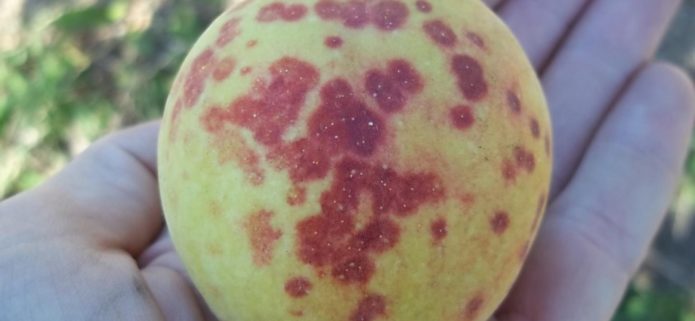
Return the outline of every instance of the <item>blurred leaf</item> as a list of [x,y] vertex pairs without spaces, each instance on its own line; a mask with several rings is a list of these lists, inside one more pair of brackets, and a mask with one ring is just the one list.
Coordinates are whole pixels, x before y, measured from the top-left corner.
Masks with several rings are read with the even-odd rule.
[[64,13],[52,23],[59,30],[66,32],[73,32],[82,31],[99,27],[110,24],[122,18],[125,14],[127,7],[123,2],[115,1],[108,4],[97,4],[82,8],[75,9]]

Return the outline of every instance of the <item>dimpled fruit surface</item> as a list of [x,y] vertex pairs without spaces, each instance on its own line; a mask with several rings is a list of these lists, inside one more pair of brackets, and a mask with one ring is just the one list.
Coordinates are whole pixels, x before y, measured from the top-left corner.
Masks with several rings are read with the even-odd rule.
[[294,320],[321,321],[463,321],[486,320],[503,299],[520,270],[544,210],[551,169],[551,133],[549,117],[540,85],[520,46],[500,20],[478,0],[249,0],[227,10],[210,26],[190,52],[171,90],[161,130],[159,150],[159,177],[165,213],[174,243],[196,286],[221,320],[236,321]]

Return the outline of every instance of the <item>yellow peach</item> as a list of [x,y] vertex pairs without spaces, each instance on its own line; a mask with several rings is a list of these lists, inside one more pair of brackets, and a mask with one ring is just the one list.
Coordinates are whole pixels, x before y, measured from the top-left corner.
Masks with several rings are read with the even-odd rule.
[[221,320],[248,321],[285,320],[328,321],[414,320],[441,321],[486,320],[506,295],[521,267],[544,210],[551,172],[550,140],[552,136],[546,104],[537,77],[517,41],[501,21],[480,0],[252,0],[229,9],[216,20],[193,47],[174,84],[166,107],[159,147],[159,175],[164,210],[173,241],[196,286]]

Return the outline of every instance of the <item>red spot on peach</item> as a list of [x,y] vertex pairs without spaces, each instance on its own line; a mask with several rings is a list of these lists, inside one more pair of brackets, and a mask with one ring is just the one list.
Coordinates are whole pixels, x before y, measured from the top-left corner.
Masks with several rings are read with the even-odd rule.
[[284,288],[288,295],[294,298],[300,298],[306,296],[312,288],[312,285],[310,281],[303,277],[294,277],[287,281]]
[[406,99],[399,88],[397,86],[387,75],[380,71],[370,71],[367,75],[365,86],[370,94],[377,102],[377,103],[382,110],[389,112],[400,111],[405,105]]
[[521,102],[517,94],[513,91],[509,90],[508,92],[507,90],[507,104],[511,111],[517,114],[521,112]]
[[483,39],[479,34],[472,32],[466,32],[466,38],[473,44],[481,49],[485,49],[486,47],[485,43]]
[[276,243],[282,235],[281,231],[273,228],[271,225],[271,221],[273,214],[272,212],[265,210],[261,210],[250,215],[246,220],[244,225],[246,229],[252,251],[254,264],[258,266],[266,266],[271,263],[274,249]]
[[386,0],[376,3],[371,9],[371,17],[374,24],[381,30],[393,30],[402,26],[407,19],[409,13],[407,8],[401,1],[391,0]]
[[478,317],[485,302],[485,298],[482,294],[478,294],[469,300],[465,307],[463,312],[463,316],[462,320],[474,320]]
[[514,156],[518,167],[527,171],[528,172],[532,172],[535,167],[535,158],[533,154],[529,151],[522,147],[516,146],[514,149]]
[[333,49],[341,47],[343,43],[343,39],[341,37],[335,36],[330,36],[325,38],[324,43],[326,46]]
[[345,283],[365,283],[370,279],[374,272],[375,268],[374,263],[366,255],[359,255],[348,259],[341,263],[334,265],[332,272],[332,276],[339,281]]
[[304,312],[301,310],[290,310],[289,313],[294,317],[300,317],[304,316]]
[[401,59],[394,59],[388,63],[388,71],[390,78],[398,84],[402,90],[412,93],[416,93],[422,90],[423,86],[422,80],[420,75],[408,61]]
[[496,211],[490,220],[490,225],[492,229],[495,234],[500,235],[505,232],[508,227],[510,223],[510,219],[508,214],[504,211]]
[[456,128],[461,130],[465,130],[471,127],[475,123],[475,118],[472,111],[470,107],[461,105],[453,108],[450,111],[450,116],[452,123]]
[[440,218],[431,223],[430,230],[432,236],[435,243],[439,243],[446,237],[448,232],[447,227],[447,223],[445,219],[444,218]]
[[233,71],[236,65],[235,59],[231,57],[227,57],[218,62],[212,74],[214,80],[218,81],[222,81],[228,78]]
[[172,110],[171,114],[169,133],[169,142],[174,141],[176,134],[179,125],[178,124],[180,114],[183,108],[183,102],[181,98],[177,99]]
[[211,49],[207,49],[199,54],[194,60],[188,72],[188,74],[185,80],[184,87],[183,99],[185,107],[190,108],[194,106],[198,101],[204,89],[208,77],[216,63],[216,58],[213,51]]
[[[296,226],[299,237],[298,246],[298,257],[305,263],[318,267],[331,265],[334,277],[345,283],[356,282],[367,282],[373,273],[374,264],[368,254],[378,254],[389,250],[398,242],[400,232],[398,227],[392,220],[381,218],[383,214],[393,213],[400,217],[413,213],[420,205],[443,198],[443,191],[437,178],[428,174],[411,174],[403,175],[382,166],[373,166],[361,161],[345,158],[335,165],[334,184],[320,196],[321,213],[303,220]],[[372,201],[372,217],[361,231],[357,231],[354,216],[358,214],[357,209],[363,193],[370,193]]]
[[420,12],[427,13],[431,12],[432,8],[432,5],[427,1],[423,0],[420,0],[416,1],[416,7]]
[[353,312],[351,316],[350,321],[371,321],[380,316],[385,315],[386,311],[386,301],[384,297],[380,295],[374,294],[370,294],[363,298],[359,303],[357,309]]
[[350,151],[361,156],[368,156],[372,154],[383,138],[382,130],[383,120],[375,113],[368,109],[365,104],[355,99],[351,88],[345,80],[336,79],[327,83],[321,90],[322,103],[318,111],[313,114],[309,121],[309,130],[312,136],[328,150],[338,148]]
[[369,223],[363,230],[356,234],[351,242],[353,248],[358,251],[372,250],[378,253],[384,252],[395,246],[399,240],[400,236],[400,229],[392,220],[386,219],[377,219]]
[[460,198],[461,202],[465,205],[469,206],[475,202],[475,195],[471,193],[466,193],[460,196]]
[[248,41],[247,42],[246,44],[247,48],[251,48],[256,46],[258,42],[257,40],[253,39]]
[[337,19],[341,17],[342,13],[342,5],[336,1],[330,0],[322,0],[315,3],[314,9],[319,17],[326,20]]
[[252,70],[252,68],[248,66],[244,66],[246,67],[241,68],[240,73],[241,71],[241,75],[248,75]]
[[301,4],[292,4],[294,5],[289,5],[284,12],[282,18],[286,21],[295,21],[300,19],[305,16],[308,10],[306,6]]
[[365,26],[369,22],[368,17],[367,6],[365,2],[361,1],[351,1],[343,5],[341,15],[343,23],[346,27],[355,28],[359,28]]
[[295,186],[288,192],[286,200],[289,205],[294,206],[301,205],[302,203],[303,205],[306,200],[306,189],[302,187]]
[[265,6],[261,8],[256,18],[260,22],[271,22],[279,20],[283,20],[287,22],[297,21],[304,17],[308,11],[305,5],[301,4],[287,4],[280,2],[275,2]]
[[505,180],[510,182],[515,181],[517,174],[517,170],[515,164],[509,160],[504,160],[502,164],[502,175],[505,179]]
[[452,47],[456,43],[457,39],[456,35],[453,31],[447,24],[440,20],[432,20],[424,23],[423,28],[429,37],[429,38],[440,45],[447,47]]
[[269,159],[280,169],[285,168],[289,170],[291,179],[296,182],[318,179],[325,177],[329,171],[330,161],[328,153],[319,145],[305,138],[303,138],[286,145],[280,146],[270,152]]
[[470,100],[476,101],[482,99],[487,94],[488,86],[486,81],[485,81],[482,67],[476,59],[467,55],[455,55],[452,60],[452,69],[457,79],[457,84],[463,96]]
[[382,0],[368,7],[366,1],[354,0],[346,2],[339,2],[331,0],[320,0],[315,4],[314,9],[319,17],[324,20],[337,20],[343,23],[343,25],[349,28],[361,28],[371,23],[377,28],[384,31],[389,31],[394,30],[402,26],[408,18],[408,9],[402,2],[394,0]]
[[534,118],[533,117],[530,121],[530,129],[533,137],[537,139],[540,138],[540,128],[538,120]]
[[296,119],[309,90],[316,86],[319,74],[312,65],[294,58],[285,57],[273,63],[269,68],[270,78],[266,81],[258,81],[252,93],[238,98],[222,111],[211,109],[206,112],[226,115],[219,120],[223,122],[231,122],[246,128],[252,131],[256,140],[264,145],[274,145],[280,143],[284,132]]
[[389,62],[387,73],[376,69],[368,71],[365,81],[365,87],[368,93],[377,103],[380,108],[387,112],[394,112],[402,110],[407,102],[407,94],[419,92],[423,87],[421,78],[418,72],[406,61],[401,59],[397,59]]
[[219,164],[223,165],[231,161],[238,165],[245,173],[250,182],[254,185],[259,185],[263,183],[264,179],[264,173],[259,165],[260,157],[246,142],[244,137],[236,130],[232,127],[225,127],[224,124],[231,120],[231,114],[226,110],[219,107],[211,107],[202,115],[201,122],[205,130],[212,134],[212,140],[211,144],[213,149],[217,152]]
[[238,27],[240,22],[240,18],[234,17],[224,23],[221,28],[216,42],[218,46],[222,47],[228,44],[236,38],[240,33],[240,31]]

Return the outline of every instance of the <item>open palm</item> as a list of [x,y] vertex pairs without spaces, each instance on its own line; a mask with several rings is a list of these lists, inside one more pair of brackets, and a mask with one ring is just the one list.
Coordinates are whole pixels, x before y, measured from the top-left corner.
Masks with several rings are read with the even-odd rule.
[[[695,95],[689,79],[676,67],[651,61],[657,46],[680,1],[676,0],[521,0],[486,1],[507,22],[521,42],[541,76],[551,110],[555,133],[554,152],[555,168],[547,217],[516,286],[494,317],[501,321],[608,320],[614,311],[631,276],[639,264],[662,219],[678,181],[695,115]],[[158,123],[151,123],[114,134],[98,142],[55,177],[42,186],[0,204],[0,310],[9,320],[214,320],[194,290],[163,226],[156,176],[156,146]]]

